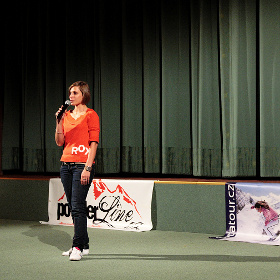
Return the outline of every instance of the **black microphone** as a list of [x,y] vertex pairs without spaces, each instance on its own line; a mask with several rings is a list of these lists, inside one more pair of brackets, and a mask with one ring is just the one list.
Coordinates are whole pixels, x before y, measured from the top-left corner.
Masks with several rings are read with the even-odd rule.
[[61,110],[57,116],[57,119],[60,120],[63,114],[66,110],[71,104],[71,101],[70,100],[66,100],[64,105],[63,105]]

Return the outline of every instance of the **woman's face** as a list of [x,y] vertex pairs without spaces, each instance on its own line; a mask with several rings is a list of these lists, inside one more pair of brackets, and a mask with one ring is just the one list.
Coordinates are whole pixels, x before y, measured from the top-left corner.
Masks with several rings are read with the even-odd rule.
[[70,91],[69,98],[71,102],[71,105],[76,106],[82,104],[83,99],[83,95],[78,86],[75,86],[70,89]]

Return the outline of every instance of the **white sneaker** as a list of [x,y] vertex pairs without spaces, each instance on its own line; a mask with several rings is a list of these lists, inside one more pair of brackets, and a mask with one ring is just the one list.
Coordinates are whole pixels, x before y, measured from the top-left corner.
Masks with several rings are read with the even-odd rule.
[[83,249],[82,253],[83,257],[85,255],[89,255],[89,249]]
[[74,247],[71,254],[69,258],[69,260],[73,261],[77,261],[81,260],[82,256],[82,252],[76,247]]
[[[62,256],[70,256],[72,252],[72,248],[69,249],[69,250],[62,253]],[[89,249],[83,249],[82,254],[83,255],[89,255]]]
[[72,248],[69,249],[69,250],[62,253],[62,256],[70,256],[72,252]]

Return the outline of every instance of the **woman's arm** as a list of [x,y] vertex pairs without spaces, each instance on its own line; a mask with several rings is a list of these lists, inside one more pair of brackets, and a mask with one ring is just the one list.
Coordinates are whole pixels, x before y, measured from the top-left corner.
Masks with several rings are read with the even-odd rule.
[[[91,142],[89,150],[88,158],[86,163],[85,166],[93,167],[92,166],[96,155],[98,144],[97,142]],[[89,183],[90,171],[87,171],[84,169],[81,175],[81,184],[83,185],[87,185]]]
[[92,166],[95,158],[96,156],[96,155],[98,144],[97,142],[91,142],[89,150],[88,158],[86,164],[86,166]]
[[65,141],[63,130],[63,125],[62,125],[65,114],[65,112],[62,116],[61,119],[58,120],[57,117],[62,108],[62,107],[56,112],[55,117],[56,115],[56,124],[55,137],[55,141],[58,146],[63,146],[63,145]]
[[56,125],[55,137],[55,141],[58,146],[63,146],[65,139],[64,140],[64,135],[62,127],[58,125]]

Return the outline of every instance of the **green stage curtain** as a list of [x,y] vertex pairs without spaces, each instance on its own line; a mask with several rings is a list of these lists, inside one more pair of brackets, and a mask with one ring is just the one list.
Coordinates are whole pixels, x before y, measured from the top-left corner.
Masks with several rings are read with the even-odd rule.
[[256,176],[257,165],[256,140],[256,133],[258,130],[256,118],[257,111],[256,104],[257,95],[256,80],[256,58],[256,15],[257,11],[256,6],[256,1],[248,0],[244,1],[221,1],[219,7],[220,18],[219,22],[220,38],[220,65],[221,95],[221,114],[222,136],[223,141],[222,148],[223,157],[222,176]]
[[191,71],[192,113],[192,132],[193,154],[193,173],[197,176],[215,176],[219,177],[222,175],[221,162],[222,164],[221,133],[220,127],[221,123],[219,77],[218,20],[218,1],[192,1],[191,10]]
[[261,162],[260,166],[261,176],[268,177],[280,177],[280,171],[280,111],[279,112],[280,105],[280,81],[279,77],[280,69],[280,38],[275,34],[279,34],[280,30],[279,14],[280,12],[280,3],[276,0],[270,1],[269,6],[265,0],[261,0],[260,3],[260,160]]
[[2,167],[4,171],[48,173],[59,172],[61,148],[57,147],[54,140],[55,121],[54,114],[68,96],[68,86],[78,80],[86,80],[90,85],[92,96],[89,106],[100,115],[101,134],[96,161],[98,174],[142,174],[217,177],[279,177],[280,136],[279,127],[280,83],[278,77],[280,57],[278,32],[280,28],[279,17],[280,1],[248,0],[233,1],[227,0],[117,0],[113,1],[89,0],[79,2],[58,0],[54,4],[50,1],[26,1],[16,5],[6,4],[14,13],[4,13],[4,81],[2,151]]

